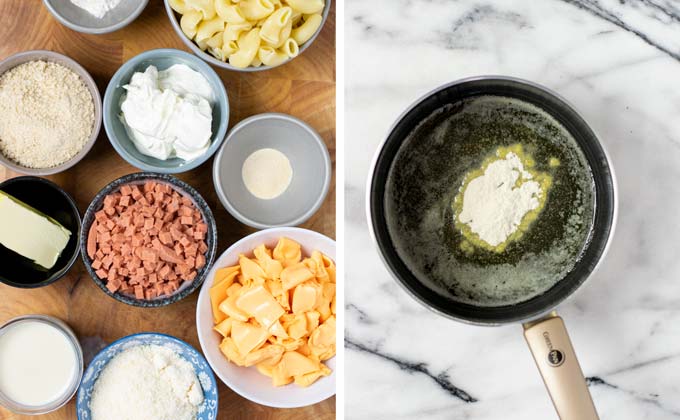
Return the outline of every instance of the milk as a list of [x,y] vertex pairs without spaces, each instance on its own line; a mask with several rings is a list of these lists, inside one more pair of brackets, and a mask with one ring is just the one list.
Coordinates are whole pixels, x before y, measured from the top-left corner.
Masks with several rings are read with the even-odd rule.
[[16,403],[27,406],[41,406],[52,402],[62,397],[69,387],[77,373],[77,357],[76,350],[66,334],[50,324],[35,320],[26,320],[10,324],[0,336],[0,392]]

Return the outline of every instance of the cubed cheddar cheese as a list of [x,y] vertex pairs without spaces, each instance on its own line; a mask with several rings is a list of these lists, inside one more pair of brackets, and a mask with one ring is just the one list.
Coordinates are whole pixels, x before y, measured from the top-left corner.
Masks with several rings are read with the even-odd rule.
[[219,304],[219,310],[228,316],[232,317],[236,320],[244,322],[248,321],[249,317],[248,314],[239,309],[236,305],[236,300],[239,296],[236,294],[230,296]]
[[332,316],[312,332],[308,340],[308,344],[313,354],[317,356],[321,360],[327,360],[334,356],[336,352],[336,328],[335,317]]
[[233,321],[231,327],[231,337],[240,355],[246,355],[260,346],[265,342],[270,335],[267,330],[260,326],[238,321]]
[[254,261],[242,255],[241,255],[239,259],[239,264],[241,268],[241,273],[246,284],[248,284],[252,281],[256,279],[263,279],[267,277],[262,267]]
[[[246,255],[239,255],[238,265],[216,269],[210,293],[211,303],[215,324],[213,329],[223,337],[219,347],[227,360],[240,366],[255,367],[262,374],[270,377],[274,386],[282,386],[293,382],[299,386],[309,386],[321,377],[331,375],[331,370],[321,362],[335,355],[335,265],[329,258],[317,251],[303,261],[301,245],[287,238],[281,238],[272,251],[263,244],[254,249],[252,258]],[[191,264],[191,257],[187,257],[187,264]],[[199,232],[199,225],[194,228]]]
[[274,370],[273,375],[279,377],[284,380],[295,376],[302,375],[316,371],[320,369],[319,364],[299,353],[294,351],[286,351],[283,355],[281,360]]
[[265,273],[267,277],[274,280],[278,280],[283,269],[283,266],[281,262],[272,258],[268,249],[267,249],[263,243],[254,250],[254,254],[259,264]]
[[310,280],[314,278],[314,276],[310,269],[303,263],[297,263],[287,267],[281,272],[281,276],[282,286],[284,290],[289,290],[302,283],[306,281]]
[[[232,271],[228,273],[222,272],[220,273],[221,268],[216,274],[223,277],[220,278],[216,277],[216,281],[209,291],[213,315],[215,324],[225,320],[226,314],[219,310],[219,306],[228,296],[227,291],[238,274],[238,271]],[[226,268],[230,269],[233,267],[228,267]]]
[[279,319],[269,328],[269,332],[275,337],[284,339],[289,337],[285,329],[282,325]]
[[268,329],[286,312],[281,306],[263,285],[257,285],[241,291],[236,301],[236,306],[241,310],[256,319],[265,329]]
[[315,308],[317,303],[317,295],[320,294],[317,286],[310,282],[305,282],[295,287],[292,300],[292,312],[295,314],[301,314]]
[[232,326],[232,322],[233,322],[231,318],[226,318],[214,327],[215,331],[219,332],[223,337],[227,337],[230,335]]
[[224,337],[219,347],[224,356],[231,362],[239,366],[245,366],[245,361],[243,357],[239,352],[233,340],[229,337]]
[[301,246],[296,242],[284,237],[280,239],[273,251],[272,254],[274,258],[282,263],[283,267],[287,267],[294,264],[298,263],[301,259]]
[[303,387],[307,387],[323,376],[328,376],[331,374],[331,370],[327,367],[321,363],[319,370],[301,375],[294,376],[294,383],[299,386]]
[[279,363],[285,350],[283,346],[275,344],[271,344],[265,346],[246,355],[245,360],[245,366],[252,366],[258,364],[265,363],[273,366]]

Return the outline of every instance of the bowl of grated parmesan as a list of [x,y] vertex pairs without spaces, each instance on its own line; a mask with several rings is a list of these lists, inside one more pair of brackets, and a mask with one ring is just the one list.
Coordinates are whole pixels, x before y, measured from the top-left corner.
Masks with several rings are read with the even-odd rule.
[[77,164],[89,152],[97,138],[101,127],[102,111],[101,96],[91,75],[79,64],[70,58],[52,51],[35,50],[15,54],[0,62],[0,163],[12,170],[23,174],[41,176],[59,173]]
[[129,335],[114,342],[99,352],[89,364],[83,376],[76,403],[77,419],[82,420],[118,420],[122,419],[151,420],[162,419],[185,420],[216,420],[218,408],[218,394],[216,381],[210,367],[201,353],[185,342],[169,335],[148,332]]

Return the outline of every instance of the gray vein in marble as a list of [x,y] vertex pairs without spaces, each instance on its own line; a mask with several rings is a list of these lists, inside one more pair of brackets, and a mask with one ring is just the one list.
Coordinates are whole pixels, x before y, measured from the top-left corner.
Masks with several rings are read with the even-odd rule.
[[529,23],[521,14],[514,12],[506,12],[500,11],[489,5],[485,5],[476,7],[464,14],[454,22],[450,31],[436,31],[440,42],[442,42],[446,49],[452,50],[463,49],[476,49],[479,40],[469,27],[489,20],[496,20],[506,22],[516,26],[518,30],[530,27]]
[[676,8],[671,1],[665,1],[661,4],[651,0],[635,0],[637,1],[619,0],[623,4],[635,4],[640,3],[650,7],[651,9],[664,15],[671,20],[676,22],[680,22],[680,9]]
[[363,310],[354,304],[347,304],[345,307],[345,312],[346,316],[351,312],[355,313],[359,322],[370,325],[375,323],[375,321]]
[[[597,0],[559,0],[589,12],[594,15],[611,23],[626,31],[635,35],[646,43],[680,62],[680,52],[672,50],[662,45],[643,32],[626,23],[614,13],[601,6]],[[665,14],[674,20],[678,19],[678,15],[671,10],[672,6],[669,5],[665,7],[655,3],[650,0],[640,2],[650,5],[658,10],[664,10]],[[627,4],[623,0],[621,4]]]
[[412,373],[419,373],[425,375],[434,381],[440,387],[452,396],[466,403],[473,403],[479,401],[464,390],[454,385],[451,381],[450,375],[446,371],[436,374],[430,371],[427,363],[418,363],[403,360],[382,352],[376,348],[372,348],[356,341],[349,337],[346,332],[345,343],[345,348],[370,354],[397,365],[400,369]]
[[638,369],[647,367],[651,365],[664,362],[679,357],[680,355],[674,354],[651,359],[636,363],[616,369],[607,373],[607,376],[615,375],[618,374]]
[[676,416],[680,416],[680,411],[673,410],[666,407],[658,401],[659,394],[651,393],[646,395],[642,395],[639,393],[632,390],[622,388],[605,380],[598,376],[593,376],[585,378],[589,387],[594,386],[602,386],[622,392],[641,402],[653,405],[666,413]]

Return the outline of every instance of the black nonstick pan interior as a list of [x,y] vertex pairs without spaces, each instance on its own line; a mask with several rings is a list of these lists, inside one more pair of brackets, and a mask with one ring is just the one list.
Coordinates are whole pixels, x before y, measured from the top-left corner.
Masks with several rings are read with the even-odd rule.
[[[377,157],[371,181],[369,204],[373,232],[387,266],[408,291],[427,306],[450,317],[476,324],[495,324],[532,319],[552,309],[580,286],[597,265],[606,247],[611,233],[615,210],[614,185],[610,166],[606,155],[595,135],[582,118],[565,102],[545,89],[527,82],[508,78],[494,77],[484,77],[453,83],[438,90],[416,104],[402,116],[390,133]],[[554,285],[539,295],[512,304],[492,305],[461,301],[460,297],[429,285],[418,279],[412,268],[400,257],[388,228],[386,202],[386,185],[390,171],[400,150],[411,133],[436,111],[446,107],[454,109],[470,99],[486,96],[512,98],[539,108],[547,113],[566,129],[583,153],[591,172],[594,185],[592,227],[574,266],[567,274],[555,280]]]

